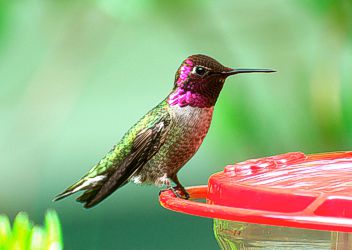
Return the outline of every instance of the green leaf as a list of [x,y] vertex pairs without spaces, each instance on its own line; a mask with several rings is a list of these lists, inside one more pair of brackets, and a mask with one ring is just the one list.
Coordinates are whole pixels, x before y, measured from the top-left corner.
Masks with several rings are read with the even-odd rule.
[[32,223],[29,220],[29,219],[28,215],[24,212],[19,212],[21,213],[18,213],[15,219],[13,227],[12,241],[11,246],[14,249],[27,249],[30,239],[31,231],[33,227]]
[[46,236],[46,247],[45,249],[55,250],[59,250],[63,249],[62,239],[61,226],[58,216],[56,212],[52,210],[48,210],[46,214],[45,220]]
[[46,233],[44,229],[38,226],[34,226],[31,234],[30,245],[30,250],[37,250],[50,249],[48,248],[44,248],[45,243],[46,239]]
[[0,215],[0,250],[4,250],[9,248],[8,242],[11,237],[11,227],[10,222],[7,216],[3,215]]
[[0,250],[62,250],[63,248],[61,229],[61,225],[58,216],[56,212],[52,210],[48,210],[46,214],[45,219],[45,226],[34,226],[25,212],[21,212],[16,216],[11,232],[11,225],[8,217],[4,215],[0,215]]

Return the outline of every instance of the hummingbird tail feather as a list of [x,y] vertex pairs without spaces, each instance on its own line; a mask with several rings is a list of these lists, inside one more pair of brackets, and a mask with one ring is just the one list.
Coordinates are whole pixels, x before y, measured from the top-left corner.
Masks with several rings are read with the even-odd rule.
[[[85,192],[79,197],[76,200],[82,203],[85,203],[84,207],[86,208],[90,208],[96,205],[102,201],[102,200],[108,196],[109,195],[104,196],[104,198],[99,197],[99,195],[103,186],[98,186],[93,189],[88,190]],[[108,194],[110,194],[117,189],[120,188],[128,183],[128,181],[124,181],[121,185],[117,187]]]
[[53,201],[58,201],[78,191],[72,190],[66,189],[68,190],[66,190],[63,192],[59,194],[54,197]]
[[91,189],[86,191],[80,196],[77,198],[76,197],[76,201],[83,203],[89,202],[89,201],[93,199],[99,190],[99,188],[94,188],[96,189]]
[[[100,182],[101,181],[105,179],[105,176],[101,175],[91,178],[84,178],[80,180],[76,183],[69,187],[63,192],[54,197],[53,201],[57,201],[62,199],[75,193],[78,192],[78,191],[90,189],[90,190],[89,190],[82,195],[82,196],[87,193],[87,192],[92,190],[92,191],[97,189],[93,187],[95,187],[98,186]],[[94,188],[92,189],[89,188]]]

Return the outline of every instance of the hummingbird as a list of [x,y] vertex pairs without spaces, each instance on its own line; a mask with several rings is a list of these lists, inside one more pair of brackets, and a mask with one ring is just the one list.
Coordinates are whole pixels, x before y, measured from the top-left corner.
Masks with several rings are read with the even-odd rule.
[[211,124],[214,107],[227,77],[238,74],[259,72],[260,73],[270,73],[276,71],[269,69],[237,69],[226,67],[214,59],[205,55],[198,54],[190,56],[183,61],[176,73],[173,88],[167,97],[140,119],[135,125],[131,127],[117,144],[83,177],[54,198],[54,201],[64,198],[79,191],[85,192],[75,200],[84,204],[85,209],[95,206],[115,191],[129,182],[133,182],[137,184],[152,184],[158,186],[165,186],[173,191],[177,197],[186,199],[191,198],[177,176],[179,171],[193,156],[197,152],[205,137]]

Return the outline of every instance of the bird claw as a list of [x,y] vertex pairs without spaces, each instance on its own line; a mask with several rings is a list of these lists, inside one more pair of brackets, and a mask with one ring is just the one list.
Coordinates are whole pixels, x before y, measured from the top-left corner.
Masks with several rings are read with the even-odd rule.
[[183,188],[181,187],[179,187],[175,186],[177,187],[172,187],[168,188],[175,194],[175,196],[179,198],[188,200],[190,197],[189,193]]
[[177,187],[177,186],[175,187],[170,187],[166,189],[162,190],[159,191],[159,196],[160,196],[162,192],[166,191],[171,190],[176,197],[179,198],[188,200],[190,197],[189,193],[183,188]]

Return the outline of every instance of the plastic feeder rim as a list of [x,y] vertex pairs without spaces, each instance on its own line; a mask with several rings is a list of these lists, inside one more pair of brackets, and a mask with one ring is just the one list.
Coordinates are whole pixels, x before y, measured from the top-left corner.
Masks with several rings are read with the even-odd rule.
[[[214,174],[210,178],[207,186],[191,187],[187,189],[191,196],[191,201],[178,198],[169,190],[161,192],[159,200],[162,206],[168,209],[183,213],[206,217],[252,223],[322,230],[352,232],[352,152],[341,152],[306,155],[300,152],[295,152],[274,156],[250,160],[225,167],[224,171]],[[192,199],[206,199],[207,203],[197,202]]]

